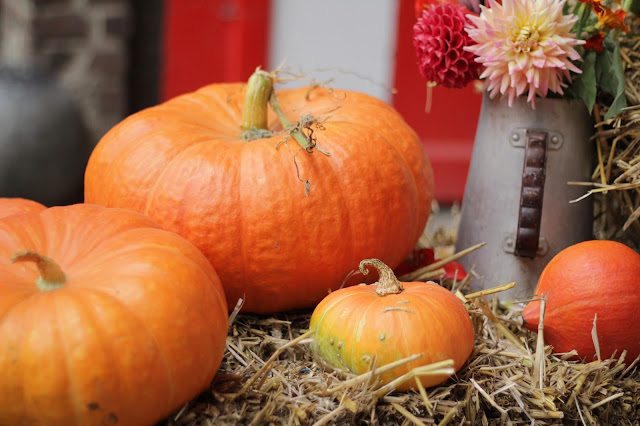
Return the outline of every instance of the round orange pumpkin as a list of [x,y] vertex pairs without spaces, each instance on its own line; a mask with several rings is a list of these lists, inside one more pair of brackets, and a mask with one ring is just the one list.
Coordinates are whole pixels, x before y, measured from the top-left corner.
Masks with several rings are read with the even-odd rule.
[[228,313],[220,282],[210,263],[194,246],[182,237],[161,229],[148,218],[135,212],[89,205],[74,205],[0,218],[0,391],[0,424],[85,425],[119,424],[128,425],[153,424],[177,409],[207,387],[220,365],[226,341]]
[[19,198],[0,198],[0,218],[16,214],[34,212],[39,212],[47,208],[38,202],[27,199]]
[[[376,258],[361,261],[360,268],[364,274],[366,265],[373,265],[380,275],[379,281],[371,285],[357,285],[332,292],[314,309],[309,328],[315,332],[311,348],[317,359],[322,363],[338,369],[356,374],[362,374],[370,370],[374,359],[376,368],[416,354],[423,354],[420,358],[384,373],[379,378],[385,384],[407,373],[414,368],[450,359],[454,361],[453,370],[458,371],[472,353],[474,342],[474,332],[468,312],[460,300],[448,290],[432,282],[399,282],[390,269]],[[419,378],[424,387],[434,386],[445,381],[449,377],[445,375],[432,375]],[[415,387],[415,380],[409,380],[396,389],[402,391]]]
[[[199,247],[220,274],[230,308],[241,298],[245,300],[244,311],[263,313],[315,306],[331,289],[337,289],[362,258],[376,257],[395,267],[411,251],[424,229],[430,213],[433,181],[431,166],[418,136],[392,107],[377,99],[358,92],[306,87],[277,91],[277,98],[286,122],[297,123],[302,116],[318,118],[303,121],[292,136],[303,137],[307,145],[304,149],[285,131],[277,115],[267,108],[267,98],[272,98],[271,75],[258,71],[248,84],[213,84],[136,113],[114,127],[101,140],[90,157],[85,178],[85,201],[112,207],[124,207],[147,214],[166,229],[182,235]],[[248,141],[241,138],[243,128],[265,137]]]
[[[544,339],[547,344],[552,345],[556,353],[565,353],[575,349],[579,357],[591,361],[597,356],[593,336],[594,319],[601,359],[610,358],[615,352],[619,357],[623,350],[628,350],[626,359],[630,362],[640,355],[640,329],[637,325],[640,320],[640,293],[637,288],[640,281],[640,255],[626,245],[617,242],[604,240],[591,240],[573,245],[558,253],[545,267],[539,279],[535,293],[539,297],[547,296],[543,325]],[[540,300],[534,300],[527,305],[522,313],[526,328],[537,332],[540,315]]]

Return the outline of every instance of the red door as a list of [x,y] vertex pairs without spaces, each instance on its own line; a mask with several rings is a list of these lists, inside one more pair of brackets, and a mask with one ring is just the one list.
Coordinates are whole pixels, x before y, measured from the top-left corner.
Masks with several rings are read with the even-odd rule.
[[163,53],[163,72],[161,92],[161,98],[165,100],[175,96],[214,82],[225,82],[246,81],[257,66],[265,66],[268,58],[268,38],[271,4],[270,0],[165,0],[165,13]]

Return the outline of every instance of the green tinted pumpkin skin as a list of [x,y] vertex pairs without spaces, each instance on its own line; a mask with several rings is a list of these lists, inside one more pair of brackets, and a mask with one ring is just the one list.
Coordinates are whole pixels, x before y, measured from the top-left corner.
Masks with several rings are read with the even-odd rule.
[[[472,353],[474,342],[474,331],[468,313],[460,300],[448,290],[432,282],[406,282],[400,294],[377,295],[378,284],[353,286],[332,292],[314,309],[309,328],[315,331],[312,347],[313,353],[321,363],[353,374],[362,374],[370,370],[373,356],[377,367],[420,353],[424,355],[417,360],[396,368],[380,376],[380,380],[386,384],[417,367],[453,358],[455,371],[460,369]],[[445,375],[422,376],[421,382],[424,387],[436,386],[449,378]],[[399,391],[415,389],[416,385],[413,379],[397,387]]]
[[[88,205],[49,208],[41,212],[9,216],[0,220],[0,354],[0,424],[5,425],[138,425],[153,424],[175,411],[209,385],[221,362],[226,340],[228,311],[219,280],[213,268],[197,248],[183,238],[161,229],[147,217],[134,212]],[[36,284],[39,274],[34,262],[26,261],[11,263],[12,256],[24,250],[31,250],[51,258],[66,274],[66,282],[57,288],[43,291]]]
[[[214,84],[130,116],[107,133],[97,146],[90,159],[85,178],[85,201],[112,207],[124,207],[147,214],[164,228],[180,234],[198,246],[215,267],[222,281],[230,309],[242,297],[245,301],[243,311],[263,313],[315,306],[330,290],[338,288],[362,258],[377,257],[392,266],[399,264],[414,246],[423,231],[430,213],[433,184],[432,169],[419,138],[394,109],[381,101],[361,93],[308,87],[277,91],[279,102],[285,115],[295,124],[304,113],[322,117],[323,130],[314,129],[318,146],[332,154],[328,156],[316,150],[310,154],[301,149],[293,139],[281,134],[248,142],[241,140],[241,112],[246,89],[245,84]],[[276,133],[283,129],[274,113],[269,110],[268,128]],[[309,180],[309,193],[305,194],[305,182]]]

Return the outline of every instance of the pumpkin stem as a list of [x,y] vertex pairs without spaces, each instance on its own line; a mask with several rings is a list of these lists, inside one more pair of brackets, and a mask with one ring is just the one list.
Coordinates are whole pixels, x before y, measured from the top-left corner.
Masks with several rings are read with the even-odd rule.
[[273,87],[273,78],[271,74],[258,68],[248,79],[241,119],[242,138],[245,140],[253,140],[270,134],[268,131],[268,111],[267,107]]
[[271,132],[268,129],[268,105],[270,105],[280,121],[284,129],[289,131],[291,135],[302,148],[311,153],[315,145],[308,137],[301,132],[301,125],[293,126],[280,107],[274,88],[274,73],[267,72],[258,68],[248,79],[241,119],[242,139],[248,141],[271,136]]
[[310,141],[308,137],[303,134],[300,130],[300,125],[296,126],[292,126],[280,107],[276,94],[274,89],[271,93],[269,102],[271,107],[278,117],[284,129],[290,129],[290,135],[297,141],[300,146],[308,152],[311,153],[315,145]]
[[36,284],[40,290],[45,291],[56,289],[65,284],[67,280],[67,276],[57,264],[50,258],[33,251],[27,250],[23,250],[13,255],[11,259],[11,263],[20,262],[35,262],[39,272],[40,276],[37,281]]
[[403,284],[398,280],[393,272],[394,271],[381,261],[377,259],[365,259],[360,262],[359,267],[360,271],[366,276],[369,272],[365,265],[371,265],[378,271],[379,277],[377,284],[376,294],[383,296],[390,294],[398,294],[402,292],[403,288]]

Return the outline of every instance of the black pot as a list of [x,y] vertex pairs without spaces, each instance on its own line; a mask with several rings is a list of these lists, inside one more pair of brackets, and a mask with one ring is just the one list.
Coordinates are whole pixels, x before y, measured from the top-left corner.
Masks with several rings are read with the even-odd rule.
[[69,93],[56,84],[44,71],[31,68],[20,68],[0,67],[0,197],[20,197],[34,200],[48,206],[69,204],[82,201],[84,172],[91,149],[87,130],[79,111]]

